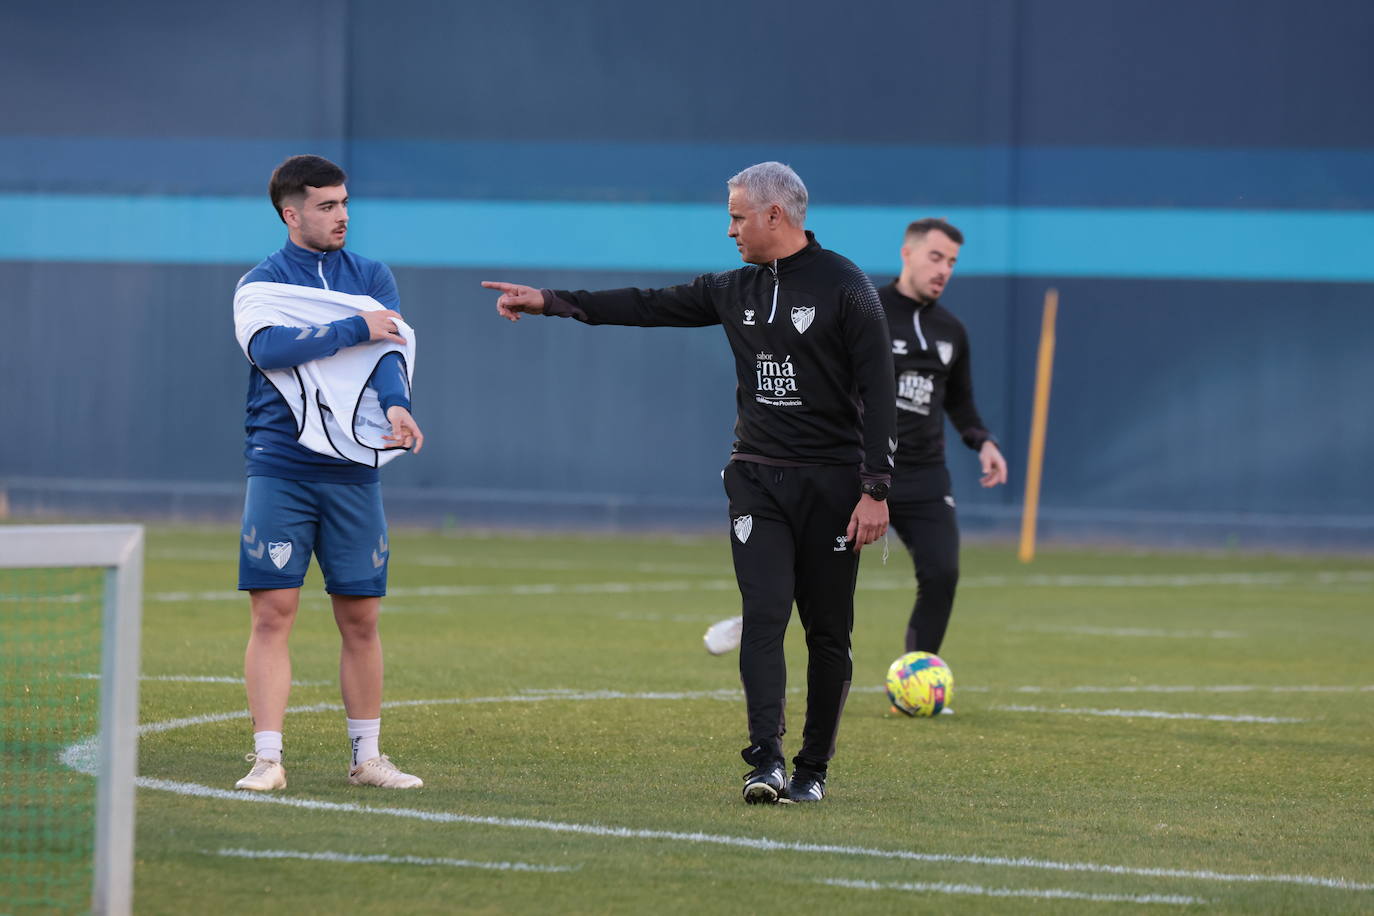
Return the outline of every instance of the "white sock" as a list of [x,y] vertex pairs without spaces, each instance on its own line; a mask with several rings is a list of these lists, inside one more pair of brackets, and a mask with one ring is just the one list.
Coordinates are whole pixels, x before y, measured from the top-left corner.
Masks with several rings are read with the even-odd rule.
[[347,730],[352,750],[352,766],[355,767],[379,755],[380,718],[365,720],[346,718]]
[[283,747],[283,737],[281,732],[273,731],[254,732],[255,756],[264,759],[280,761],[282,757]]

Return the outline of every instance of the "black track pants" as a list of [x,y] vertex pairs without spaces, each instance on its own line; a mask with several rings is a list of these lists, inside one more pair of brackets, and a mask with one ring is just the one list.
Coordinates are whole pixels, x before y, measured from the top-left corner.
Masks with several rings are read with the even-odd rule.
[[908,549],[915,567],[917,583],[916,600],[906,629],[904,651],[939,652],[950,618],[959,576],[959,532],[948,470],[942,465],[897,474],[893,480],[889,502],[890,526]]
[[746,697],[750,743],[781,759],[786,681],[784,638],[794,599],[805,631],[808,652],[807,705],[802,747],[793,764],[824,774],[832,754],[852,674],[850,647],[858,556],[843,538],[861,491],[858,467],[832,466],[778,468],[745,461],[731,461],[723,475],[730,508],[732,553],[744,611],[739,668]]

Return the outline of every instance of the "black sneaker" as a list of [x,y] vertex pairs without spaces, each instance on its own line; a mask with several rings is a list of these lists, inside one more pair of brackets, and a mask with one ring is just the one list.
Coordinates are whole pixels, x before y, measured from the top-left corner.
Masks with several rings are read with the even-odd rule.
[[825,775],[803,770],[795,770],[787,786],[787,799],[794,803],[818,802],[824,798],[825,792]]
[[784,761],[779,758],[760,765],[744,777],[743,797],[747,804],[773,804],[785,798],[787,780]]

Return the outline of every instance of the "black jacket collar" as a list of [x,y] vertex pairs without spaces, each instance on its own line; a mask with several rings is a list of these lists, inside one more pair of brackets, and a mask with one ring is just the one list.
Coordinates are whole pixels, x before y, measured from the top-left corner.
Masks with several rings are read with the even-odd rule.
[[822,251],[822,247],[816,239],[813,232],[806,230],[805,235],[808,243],[797,252],[784,258],[778,259],[774,262],[779,273],[795,269],[804,265]]
[[938,304],[938,300],[918,300],[907,296],[901,292],[898,286],[898,278],[894,278],[885,289],[890,289],[893,296],[902,303],[917,311],[921,311]]

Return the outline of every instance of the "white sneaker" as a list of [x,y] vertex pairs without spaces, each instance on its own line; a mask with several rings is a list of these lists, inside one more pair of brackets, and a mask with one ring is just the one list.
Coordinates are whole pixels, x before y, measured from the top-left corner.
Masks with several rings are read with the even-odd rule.
[[287,783],[285,770],[280,760],[268,759],[249,753],[244,759],[253,763],[253,767],[247,775],[236,782],[235,788],[254,791],[268,791],[286,788]]
[[711,654],[718,655],[738,648],[741,640],[742,624],[742,615],[723,620],[711,625],[704,635],[703,639],[706,650]]
[[419,777],[400,771],[385,754],[370,759],[350,770],[348,778],[350,783],[356,785],[369,785],[384,788],[393,788],[402,789],[423,787],[423,782]]

